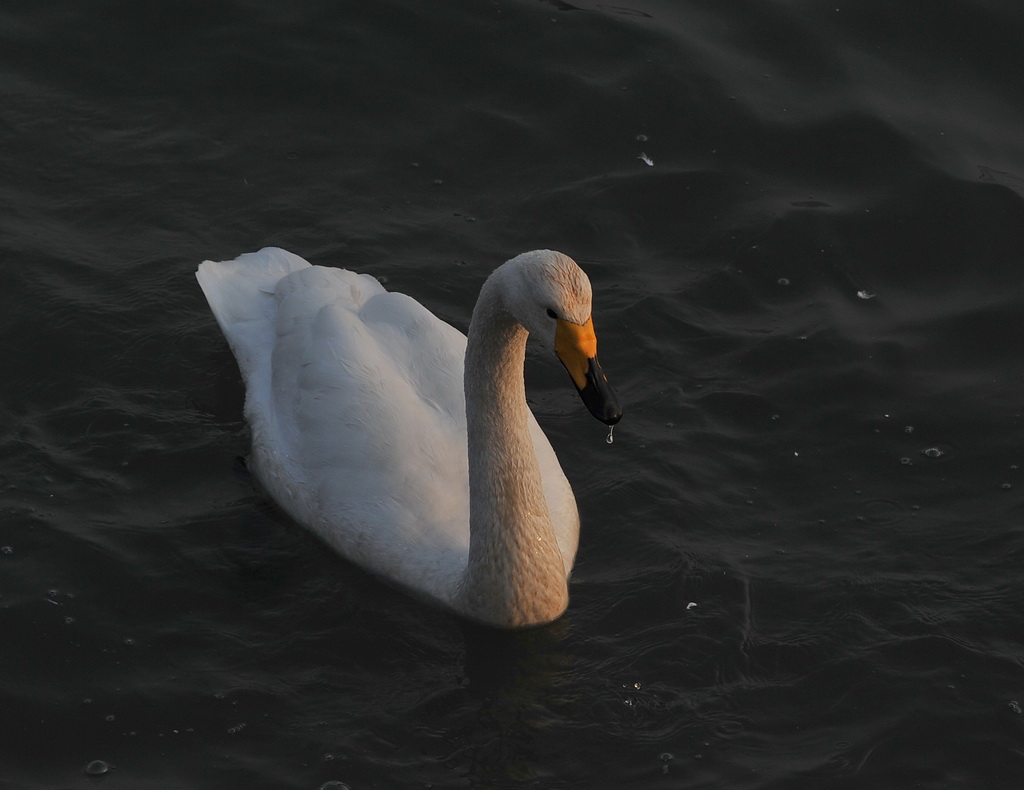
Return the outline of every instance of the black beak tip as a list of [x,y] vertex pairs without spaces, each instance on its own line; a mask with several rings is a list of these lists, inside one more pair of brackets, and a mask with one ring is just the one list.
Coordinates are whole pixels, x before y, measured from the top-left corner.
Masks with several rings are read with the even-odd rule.
[[601,387],[589,382],[587,386],[579,392],[585,406],[596,419],[607,425],[614,425],[622,419],[622,410],[614,393],[605,382]]
[[610,392],[606,392],[604,397],[600,398],[597,403],[591,404],[586,404],[592,415],[601,422],[609,426],[617,424],[622,419],[622,410],[614,395]]
[[616,407],[614,413],[604,416],[598,418],[600,421],[609,426],[617,424],[622,418],[622,410]]
[[611,426],[619,422],[622,417],[622,410],[616,397],[601,369],[596,357],[590,359],[584,387],[577,389],[583,402],[593,417],[605,424]]

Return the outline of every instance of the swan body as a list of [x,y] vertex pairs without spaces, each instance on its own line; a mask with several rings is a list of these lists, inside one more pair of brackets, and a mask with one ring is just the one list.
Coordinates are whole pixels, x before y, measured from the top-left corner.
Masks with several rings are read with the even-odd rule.
[[245,415],[253,435],[250,468],[267,493],[291,516],[345,556],[373,572],[474,620],[510,628],[555,620],[568,605],[568,579],[577,549],[579,521],[573,493],[551,446],[526,404],[523,367],[528,333],[558,353],[592,414],[611,425],[622,415],[597,361],[589,280],[569,257],[548,250],[524,253],[495,270],[481,290],[466,337],[406,295],[386,291],[374,277],[313,265],[283,249],[267,248],[230,261],[201,263],[196,277],[237,360],[246,388]]

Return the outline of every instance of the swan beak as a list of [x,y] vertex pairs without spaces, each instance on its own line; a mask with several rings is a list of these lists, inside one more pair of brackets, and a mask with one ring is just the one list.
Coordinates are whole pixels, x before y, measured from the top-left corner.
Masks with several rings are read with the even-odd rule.
[[571,376],[572,380],[584,403],[593,416],[608,425],[613,425],[621,419],[622,412],[617,399],[602,370],[597,357],[597,342],[591,318],[585,324],[579,325],[557,318],[554,351]]

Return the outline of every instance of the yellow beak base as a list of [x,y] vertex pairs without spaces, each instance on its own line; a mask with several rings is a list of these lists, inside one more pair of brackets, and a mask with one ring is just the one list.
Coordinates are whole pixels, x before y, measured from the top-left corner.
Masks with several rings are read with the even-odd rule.
[[597,356],[597,341],[591,317],[584,325],[573,324],[562,319],[557,319],[555,342],[555,353],[568,371],[577,389],[582,390],[586,385],[586,376],[589,366],[589,360]]
[[621,408],[597,360],[597,343],[591,318],[582,326],[558,319],[556,328],[555,345],[556,354],[568,371],[584,403],[593,416],[606,424],[612,425],[618,422],[622,415]]

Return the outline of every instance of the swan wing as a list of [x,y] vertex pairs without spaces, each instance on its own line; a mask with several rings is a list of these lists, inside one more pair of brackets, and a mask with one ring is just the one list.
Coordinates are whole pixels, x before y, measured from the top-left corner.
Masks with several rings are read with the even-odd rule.
[[397,582],[445,599],[466,563],[469,535],[468,472],[463,384],[465,337],[405,295],[387,292],[374,278],[339,269],[316,267],[280,250],[265,250],[222,264],[207,262],[201,266],[201,284],[237,358],[246,386],[246,417],[253,433],[252,469],[269,494],[295,518],[347,557]]

